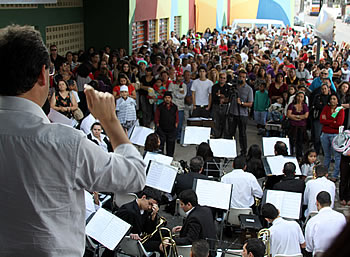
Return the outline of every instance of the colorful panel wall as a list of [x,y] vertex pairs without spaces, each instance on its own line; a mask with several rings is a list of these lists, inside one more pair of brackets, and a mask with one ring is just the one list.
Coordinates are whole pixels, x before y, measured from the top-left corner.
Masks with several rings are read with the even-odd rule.
[[257,18],[260,19],[276,19],[281,20],[287,25],[293,25],[294,13],[294,0],[260,0],[257,14]]
[[212,29],[217,27],[216,20],[217,13],[216,11],[218,7],[218,1],[221,2],[220,0],[196,0],[195,4],[196,10],[196,31],[203,32],[204,32],[207,27],[211,28],[212,31]]

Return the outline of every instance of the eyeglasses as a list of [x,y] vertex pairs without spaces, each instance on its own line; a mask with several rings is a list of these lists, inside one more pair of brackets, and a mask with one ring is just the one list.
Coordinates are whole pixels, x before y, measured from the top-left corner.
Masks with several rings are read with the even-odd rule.
[[323,75],[328,75],[328,73],[322,72],[320,73]]
[[57,49],[50,49],[50,51],[57,51]]

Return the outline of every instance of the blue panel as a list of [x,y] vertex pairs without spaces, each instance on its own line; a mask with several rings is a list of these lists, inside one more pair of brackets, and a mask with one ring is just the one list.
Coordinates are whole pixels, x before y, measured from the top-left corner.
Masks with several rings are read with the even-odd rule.
[[[290,25],[291,23],[289,17],[290,9],[289,11],[290,5],[290,1],[288,0],[282,0],[287,3],[289,4],[283,6],[283,7],[278,3],[272,0],[260,0],[259,3],[257,15],[257,19],[271,19],[282,20],[286,25]],[[286,12],[287,10],[288,14]],[[288,8],[286,9],[283,8]]]
[[[174,16],[178,16],[178,0],[170,0],[171,2],[171,9],[170,26],[170,31],[168,32],[174,31]],[[180,36],[179,34],[178,36]]]
[[224,0],[217,0],[216,18],[216,28],[221,34],[223,21],[224,11]]

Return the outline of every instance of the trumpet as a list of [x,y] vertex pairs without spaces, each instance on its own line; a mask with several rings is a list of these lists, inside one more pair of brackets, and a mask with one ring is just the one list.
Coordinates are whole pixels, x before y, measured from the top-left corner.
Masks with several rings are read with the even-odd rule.
[[261,229],[258,233],[257,238],[261,240],[262,240],[262,241],[265,245],[266,249],[265,250],[265,256],[270,256],[270,230],[268,229]]
[[139,241],[143,244],[149,240],[161,227],[166,225],[167,221],[164,217],[160,216],[159,221],[159,222],[156,227],[154,231],[152,233],[148,234],[147,233],[144,237],[143,235],[142,239]]
[[[163,247],[164,252],[164,256],[169,257],[180,257],[178,254],[175,240],[174,240],[170,229],[165,227],[161,227],[159,230],[161,242]],[[168,236],[163,236],[163,231],[166,231],[167,235],[170,235]],[[167,246],[170,245],[170,249],[168,253]],[[164,242],[167,241],[168,241],[168,243]]]
[[314,165],[312,170],[313,178],[314,179],[318,178],[316,176],[316,168],[320,163],[320,161],[316,161]]

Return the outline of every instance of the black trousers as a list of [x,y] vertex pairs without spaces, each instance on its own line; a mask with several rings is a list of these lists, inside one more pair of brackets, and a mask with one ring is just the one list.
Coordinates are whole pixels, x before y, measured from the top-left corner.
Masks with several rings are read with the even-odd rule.
[[230,115],[228,119],[228,125],[226,129],[225,138],[228,139],[232,139],[233,135],[234,137],[238,126],[239,134],[239,139],[240,149],[241,155],[246,155],[247,151],[247,138],[246,129],[248,120],[248,116],[234,116]]
[[200,117],[209,118],[210,116],[210,111],[205,109],[207,108],[205,107],[198,107],[197,105],[196,109],[193,109],[192,116],[193,117]]
[[294,152],[294,148],[295,146],[296,156],[298,158],[302,158],[303,156],[303,147],[305,142],[306,136],[305,138],[306,130],[306,126],[300,127],[296,126],[292,126],[290,129],[288,134],[289,134],[291,146],[291,153],[293,156]]
[[164,146],[166,143],[166,155],[172,157],[174,156],[175,147],[176,139],[176,128],[175,128],[171,131],[165,131],[158,127],[156,131],[160,138],[160,148],[164,153]]
[[227,104],[220,105],[218,104],[214,104],[212,107],[212,116],[215,123],[214,134],[215,138],[219,138],[223,137],[224,130],[226,125],[226,116]]
[[343,156],[342,154],[341,158],[340,167],[340,175],[339,192],[339,196],[340,200],[350,201],[350,156]]

